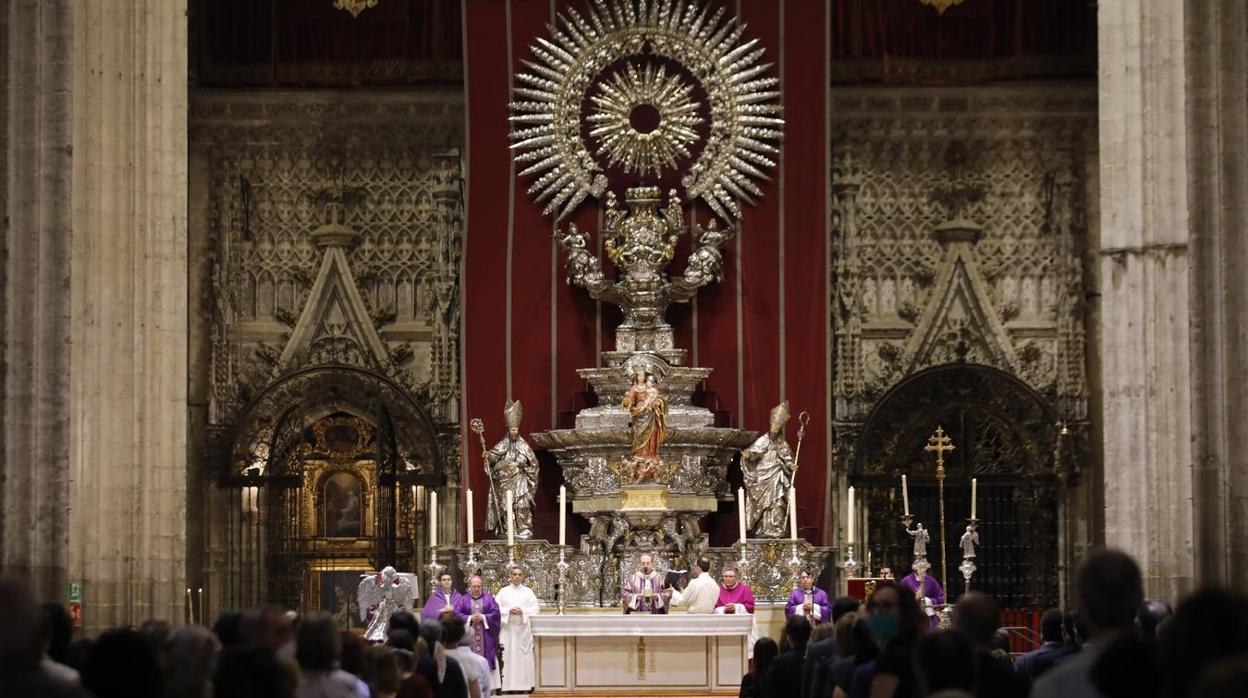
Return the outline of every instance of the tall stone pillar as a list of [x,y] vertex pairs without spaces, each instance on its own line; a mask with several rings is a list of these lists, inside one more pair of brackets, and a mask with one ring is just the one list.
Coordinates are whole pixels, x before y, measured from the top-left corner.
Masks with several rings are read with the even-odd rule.
[[0,294],[0,416],[2,509],[0,513],[0,563],[3,571],[28,578],[41,598],[65,600],[69,581],[82,582],[84,626],[90,632],[151,617],[181,619],[184,600],[187,376],[187,41],[185,0],[13,0],[0,11],[4,185],[0,200],[3,224]]
[[72,134],[72,0],[14,0],[0,10],[4,81],[1,137],[4,141],[0,198],[3,242],[0,246],[0,493],[0,570],[29,579],[40,598],[59,598],[66,595],[69,492],[68,441],[70,358],[70,286]]
[[179,621],[184,608],[187,433],[187,25],[185,0],[80,0],[74,3],[73,153],[69,457],[70,489],[69,569],[71,577],[84,581],[84,617],[88,631],[153,617]]
[[1241,159],[1248,144],[1248,60],[1243,39],[1248,32],[1248,11],[1241,0],[1115,0],[1099,4],[1100,100],[1102,348],[1106,542],[1131,552],[1142,563],[1149,595],[1171,599],[1201,582],[1221,582],[1241,589],[1248,581],[1248,542],[1243,535],[1248,510],[1248,342],[1242,318],[1248,306],[1248,182]]
[[1248,58],[1248,8],[1242,0],[1211,0],[1187,5],[1185,17],[1189,163],[1188,197],[1190,204],[1192,271],[1192,368],[1195,537],[1196,575],[1200,582],[1217,582],[1242,591],[1248,584],[1248,454],[1248,331],[1244,330],[1248,301],[1248,178],[1243,159],[1248,149]]
[[1099,4],[1098,36],[1099,66],[1101,248],[1100,255],[1105,514],[1105,541],[1134,555],[1144,571],[1148,594],[1171,599],[1192,586],[1194,578],[1192,484],[1192,331],[1189,321],[1191,276],[1186,95],[1184,0],[1108,0]]

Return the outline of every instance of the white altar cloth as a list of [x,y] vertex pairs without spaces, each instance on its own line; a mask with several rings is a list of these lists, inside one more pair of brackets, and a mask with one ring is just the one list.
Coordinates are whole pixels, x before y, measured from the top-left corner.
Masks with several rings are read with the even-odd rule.
[[661,615],[638,614],[622,615],[591,614],[555,615],[538,615],[531,619],[534,637],[550,636],[557,637],[648,637],[671,636],[677,637],[700,636],[745,636],[749,633],[753,620],[752,615],[675,614]]
[[736,616],[676,613],[668,615],[575,612],[564,616],[536,615],[531,620],[536,647],[537,678],[536,693],[564,695],[587,693],[609,693],[635,695],[670,695],[674,692],[691,692],[709,695],[737,695],[741,677],[747,668],[746,640],[755,618],[749,615]]

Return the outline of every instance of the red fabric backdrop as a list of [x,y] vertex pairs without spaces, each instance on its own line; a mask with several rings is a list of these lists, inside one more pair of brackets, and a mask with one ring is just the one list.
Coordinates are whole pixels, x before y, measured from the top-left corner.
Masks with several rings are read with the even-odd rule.
[[[828,457],[827,171],[826,112],[829,13],[825,2],[744,0],[731,5],[748,25],[747,37],[760,37],[783,84],[786,127],[783,157],[759,204],[746,210],[738,237],[727,246],[724,282],[702,290],[695,303],[668,311],[679,345],[690,350],[695,364],[715,369],[706,384],[704,400],[728,425],[764,429],[770,407],[788,398],[795,415],[804,409],[812,414],[798,479],[799,526],[806,539],[822,544],[829,524],[824,517]],[[510,79],[529,55],[528,48],[567,0],[464,0],[465,73],[468,114],[467,160],[468,204],[464,283],[464,422],[475,416],[486,420],[490,440],[500,438],[502,407],[509,397],[524,401],[526,433],[568,425],[585,389],[574,369],[596,365],[600,349],[611,349],[617,314],[563,283],[562,257],[556,254],[552,224],[526,193],[528,179],[516,179],[507,141]],[[534,535],[554,540],[557,526],[555,498],[562,477],[552,461],[543,463]],[[485,476],[477,437],[464,429],[466,482],[474,492],[477,532],[484,537]],[[727,544],[736,536],[736,508],[730,504],[708,518],[713,545]],[[598,205],[587,201],[573,219],[584,229],[598,231]],[[569,538],[588,526],[572,517]],[[693,215],[705,222],[706,209],[695,206]],[[740,481],[734,464],[729,480]],[[796,421],[787,432],[795,439]]]

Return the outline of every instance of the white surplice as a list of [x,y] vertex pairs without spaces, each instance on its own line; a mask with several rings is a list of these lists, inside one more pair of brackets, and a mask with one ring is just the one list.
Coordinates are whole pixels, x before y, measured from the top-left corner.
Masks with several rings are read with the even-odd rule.
[[[538,601],[531,589],[523,585],[507,585],[495,597],[501,612],[501,624],[500,641],[503,645],[503,664],[501,680],[501,691],[531,691],[535,685],[535,669],[534,646],[530,618],[540,612]],[[516,615],[511,614],[512,609],[519,609],[520,613]]]
[[671,606],[685,608],[688,613],[709,614],[714,611],[720,591],[720,586],[709,573],[703,572],[688,583],[684,591],[672,591]]

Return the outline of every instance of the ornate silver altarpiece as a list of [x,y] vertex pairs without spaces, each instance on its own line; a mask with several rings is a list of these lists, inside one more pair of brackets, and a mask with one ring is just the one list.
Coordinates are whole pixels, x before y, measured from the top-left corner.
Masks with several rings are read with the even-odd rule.
[[[568,283],[585,289],[592,298],[619,306],[623,315],[613,350],[601,352],[601,365],[577,371],[592,387],[598,403],[577,413],[574,427],[532,434],[532,443],[557,457],[576,513],[591,521],[590,533],[564,549],[539,540],[482,542],[459,559],[462,572],[481,571],[491,589],[502,585],[509,559],[524,566],[537,596],[567,605],[617,605],[621,575],[642,551],[655,551],[659,570],[686,566],[700,554],[710,558],[716,574],[724,565],[738,565],[760,601],[786,599],[800,568],[823,569],[829,550],[791,539],[753,540],[711,550],[699,521],[723,502],[736,501],[725,479],[731,459],[757,436],[756,432],[715,426],[712,412],[691,402],[696,387],[712,369],[689,365],[687,350],[676,346],[664,313],[670,304],[689,301],[703,285],[720,281],[724,262],[719,247],[733,236],[741,202],[763,195],[754,180],[766,179],[782,133],[780,93],[756,39],[744,41],[745,25],[720,10],[681,0],[597,0],[580,13],[569,8],[533,47],[527,71],[516,76],[516,101],[511,104],[515,158],[535,178],[528,191],[559,220],[589,197],[604,202],[600,246],[617,272],[610,276],[589,234],[572,224],[559,232]],[[692,236],[691,251],[679,276],[666,272],[682,236]],[[687,224],[686,202],[698,200],[714,213],[709,222]]]

